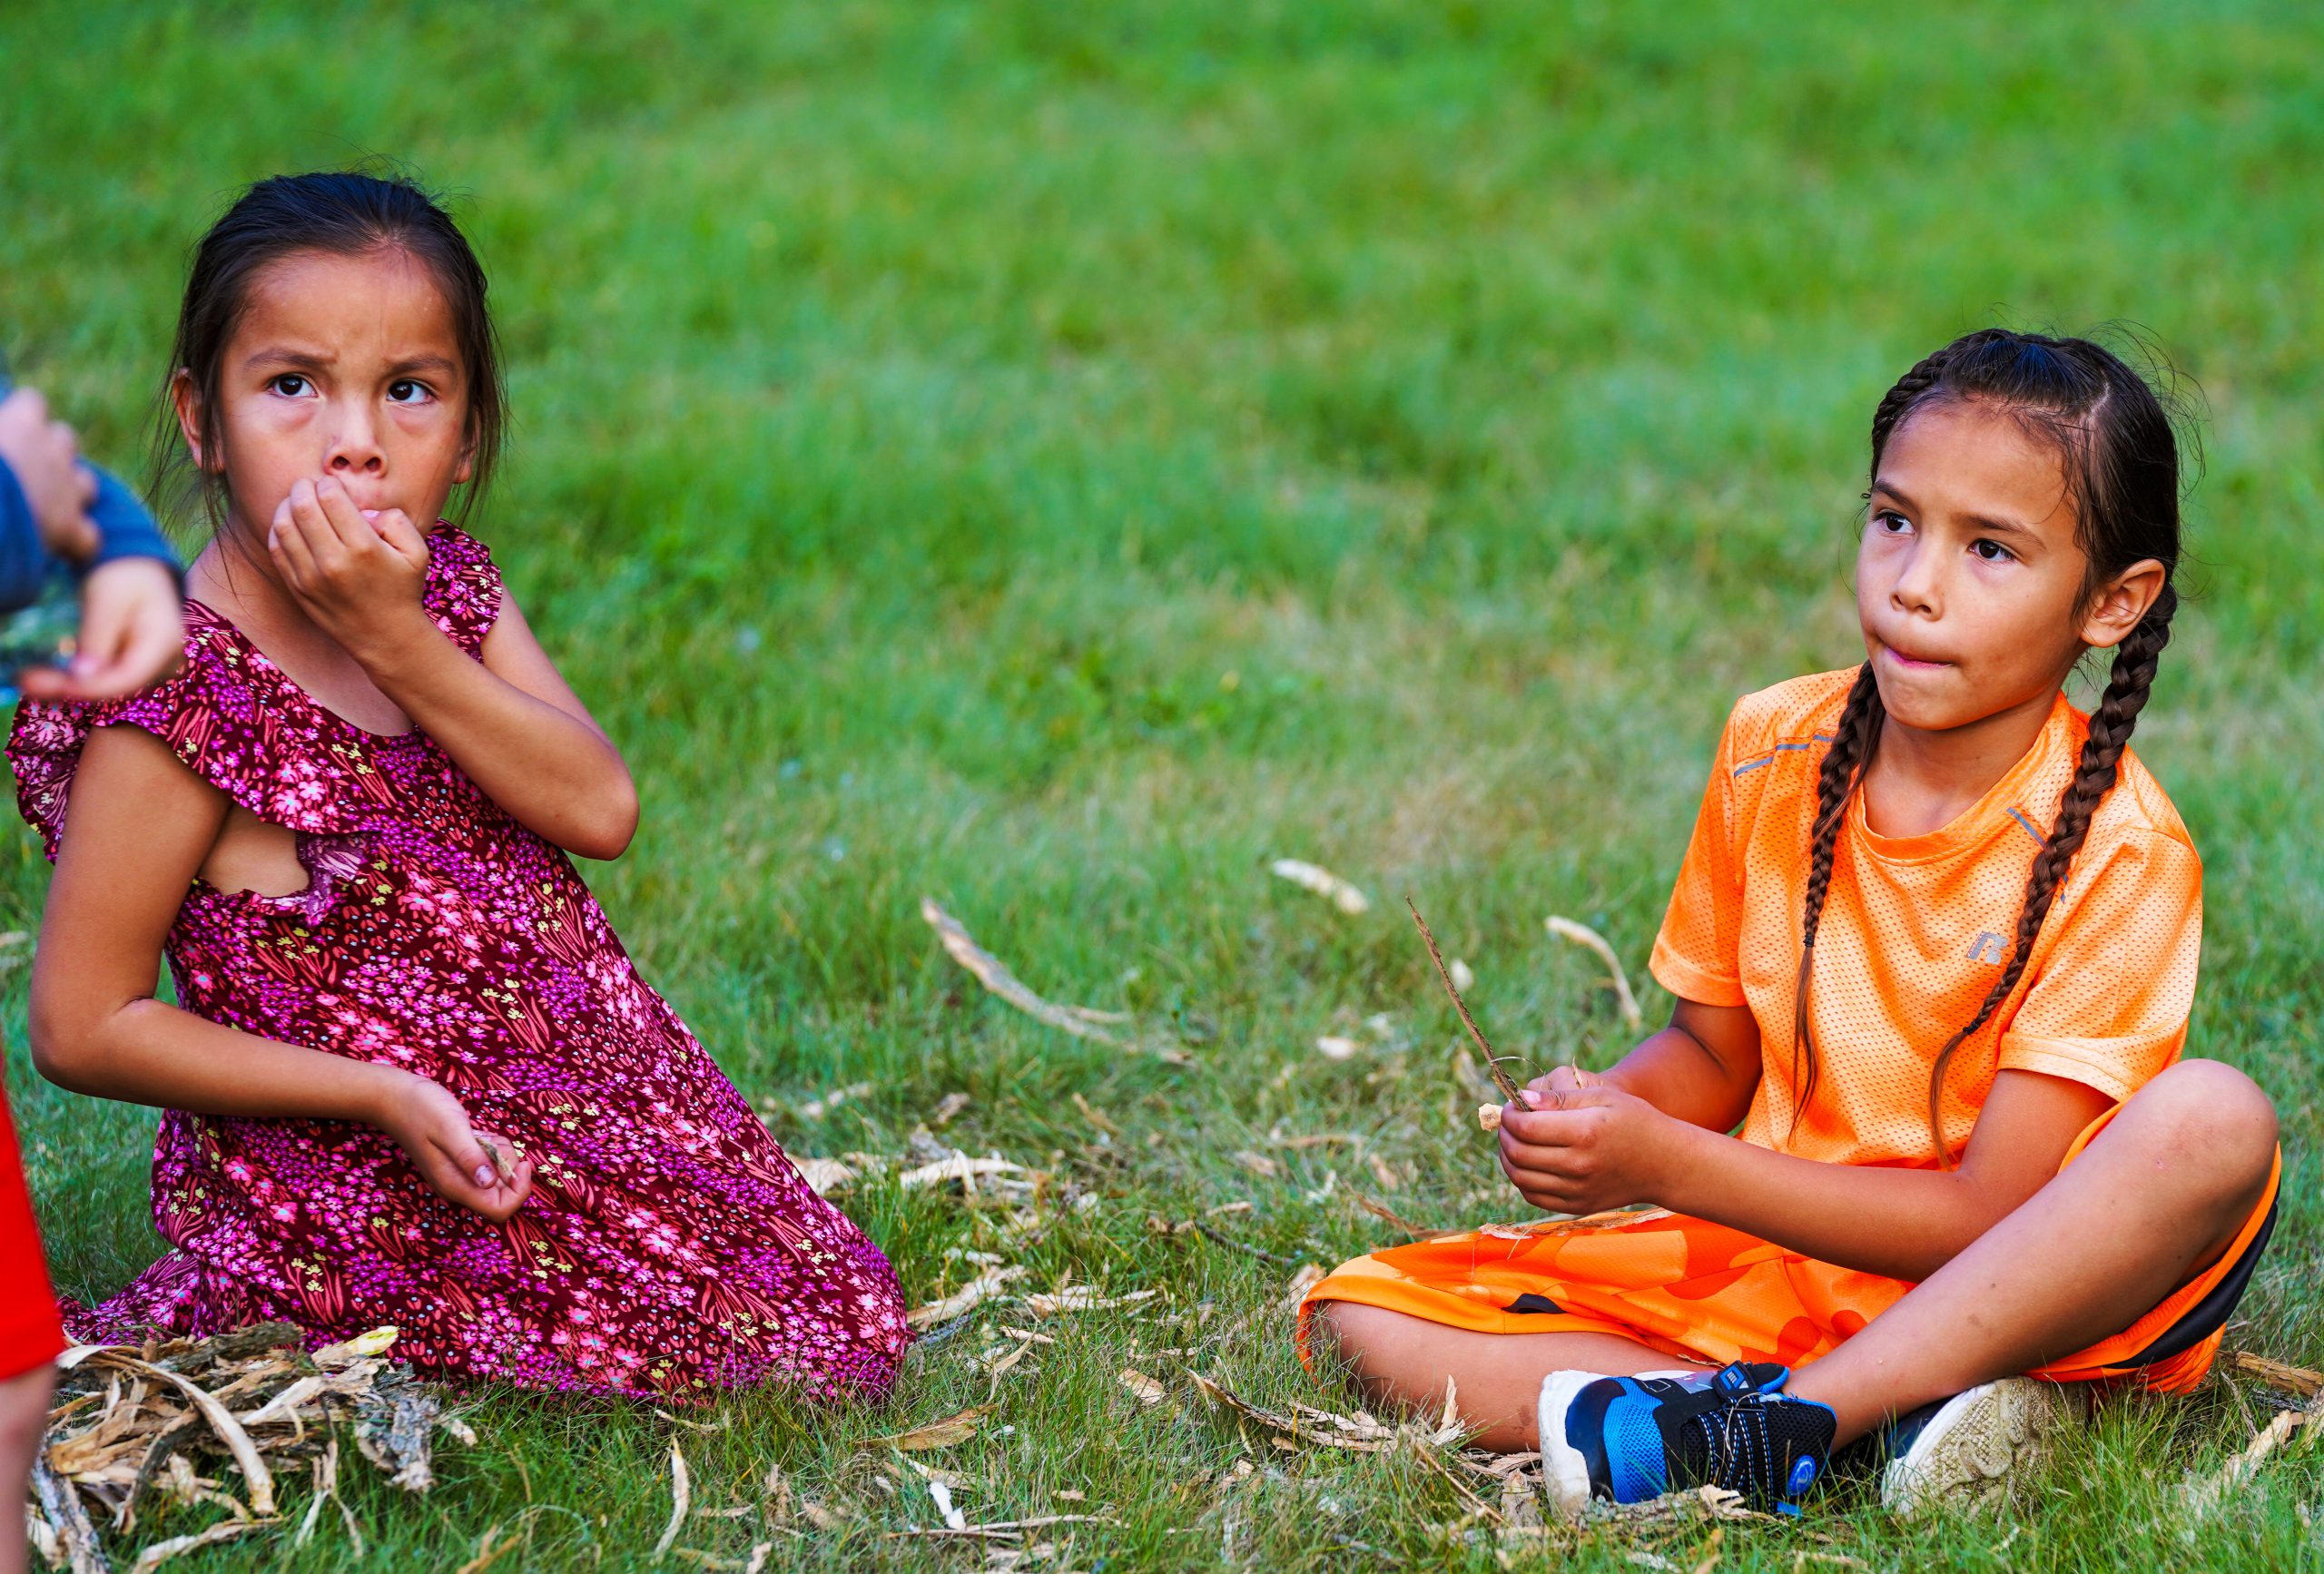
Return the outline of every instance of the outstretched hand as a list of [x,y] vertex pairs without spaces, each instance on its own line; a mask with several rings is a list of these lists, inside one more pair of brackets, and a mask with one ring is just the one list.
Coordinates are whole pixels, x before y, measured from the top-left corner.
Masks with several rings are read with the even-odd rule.
[[152,685],[169,676],[182,663],[184,616],[176,577],[167,565],[154,558],[125,557],[100,566],[89,573],[81,587],[82,614],[75,656],[65,669],[34,666],[17,674],[17,684],[25,695],[44,700],[100,700],[120,696]]
[[404,1150],[433,1190],[448,1200],[499,1224],[514,1215],[529,1194],[534,1167],[508,1139],[473,1128],[460,1102],[441,1085],[415,1075],[399,1086],[376,1121]]
[[362,662],[387,638],[413,631],[427,621],[422,600],[429,554],[425,537],[400,509],[363,511],[338,478],[297,481],[274,514],[265,545],[281,578],[318,626]]
[[1674,1151],[1677,1123],[1650,1105],[1590,1071],[1561,1066],[1523,1089],[1525,1103],[1506,1107],[1500,1126],[1501,1162],[1505,1174],[1530,1204],[1549,1211],[1582,1215],[1656,1199],[1663,1190]]

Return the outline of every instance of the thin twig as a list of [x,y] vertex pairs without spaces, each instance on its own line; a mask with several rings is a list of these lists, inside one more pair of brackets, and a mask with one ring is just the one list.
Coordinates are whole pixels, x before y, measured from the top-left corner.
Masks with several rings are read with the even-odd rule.
[[978,1313],[971,1312],[919,1335],[912,1343],[913,1352],[923,1352],[947,1343],[970,1328],[977,1320]]
[[1501,1057],[1497,1056],[1477,1026],[1453,983],[1436,940],[1413,902],[1407,896],[1407,905],[1422,935],[1445,989],[1455,1007],[1460,1018],[1485,1057],[1487,1067],[1496,1085],[1512,1104],[1523,1105],[1521,1090],[1503,1067]]
[[1486,1502],[1453,1474],[1424,1440],[1416,1434],[1407,1433],[1405,1439],[1412,1456],[1448,1483],[1473,1513],[1496,1524],[1503,1522],[1505,1516]]
[[1351,1188],[1346,1195],[1364,1210],[1418,1241],[1433,1241],[1467,1234],[1460,1230],[1442,1230],[1421,1225],[1403,1216],[1379,1199]]
[[1275,1265],[1288,1267],[1295,1265],[1297,1260],[1292,1256],[1275,1254],[1234,1237],[1202,1221],[1191,1221],[1198,1234],[1220,1244],[1246,1253]]

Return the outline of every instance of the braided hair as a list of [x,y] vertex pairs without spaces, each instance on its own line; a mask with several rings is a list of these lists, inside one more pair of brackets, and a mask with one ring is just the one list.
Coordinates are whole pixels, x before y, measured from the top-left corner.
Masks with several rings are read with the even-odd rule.
[[[2089,562],[2083,592],[2086,601],[2111,577],[2142,559],[2163,564],[2165,585],[2143,617],[2116,649],[2110,677],[2054,821],[2033,862],[2009,959],[1971,1020],[1949,1038],[1931,1067],[1927,1116],[1941,1165],[1952,1165],[1941,1121],[1943,1080],[1955,1054],[1985,1025],[2021,980],[2043,924],[2099,805],[2119,776],[2120,762],[2149,695],[2179,601],[2172,581],[2180,556],[2180,464],[2171,415],[2153,387],[2115,353],[2093,341],[1987,329],[1962,337],[1915,364],[1883,396],[1871,426],[1871,465],[1875,477],[1887,441],[1909,416],[1940,403],[1977,401],[2007,414],[2059,452],[2077,516],[2077,538]],[[1839,829],[1876,752],[1886,715],[1869,662],[1856,674],[1818,775],[1795,1006],[1793,1130],[1815,1095],[1820,1065],[1807,1016],[1815,941],[1832,876]]]

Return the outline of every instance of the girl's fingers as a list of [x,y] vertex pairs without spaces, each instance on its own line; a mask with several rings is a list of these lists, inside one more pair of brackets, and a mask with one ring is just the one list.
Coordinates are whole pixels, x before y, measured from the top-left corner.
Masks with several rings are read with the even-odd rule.
[[1512,1107],[1504,1110],[1501,1130],[1504,1147],[1511,1145],[1546,1149],[1557,1149],[1571,1146],[1584,1137],[1583,1124],[1575,1113],[1551,1108],[1526,1110]]
[[383,510],[369,521],[382,543],[409,562],[423,569],[429,556],[425,538],[401,509]]
[[376,544],[377,533],[339,480],[327,476],[315,485],[318,510],[340,546],[350,554],[361,553]]
[[39,684],[25,684],[25,692],[44,696],[91,700],[117,697],[153,684],[171,674],[182,657],[183,640],[182,609],[173,577],[164,565],[153,560],[126,559],[100,566],[85,580],[79,650],[68,673],[43,672]]
[[529,1194],[533,1167],[512,1140],[489,1132],[473,1132],[470,1145],[478,1161],[469,1172],[485,1201],[476,1209],[499,1221],[512,1215]]
[[345,549],[323,506],[318,483],[303,478],[294,484],[290,496],[292,525],[318,574],[332,574],[344,560]]
[[313,583],[314,561],[298,516],[297,502],[298,488],[308,484],[302,481],[294,486],[292,492],[278,508],[267,539],[270,553],[295,589],[301,589]]

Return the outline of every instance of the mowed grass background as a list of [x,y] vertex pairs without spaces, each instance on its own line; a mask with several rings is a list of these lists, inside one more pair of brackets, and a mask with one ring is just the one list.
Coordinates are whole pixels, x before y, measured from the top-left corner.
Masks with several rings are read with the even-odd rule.
[[[241,7],[207,16],[84,0],[0,15],[1,332],[103,459],[135,462],[191,241],[242,182],[381,152],[450,189],[491,271],[517,418],[513,464],[479,518],[529,616],[638,772],[646,815],[634,851],[589,877],[640,961],[796,1153],[892,1152],[947,1092],[974,1100],[943,1136],[1058,1171],[1098,1198],[1021,1241],[961,1202],[866,1185],[849,1200],[921,1302],[970,1274],[947,1249],[1001,1251],[1032,1277],[1162,1293],[1151,1312],[1070,1318],[996,1386],[970,1364],[1018,1308],[914,1357],[892,1406],[830,1416],[753,1394],[719,1403],[720,1432],[675,1431],[647,1411],[493,1398],[426,1500],[355,1481],[363,1549],[330,1517],[307,1549],[260,1535],[187,1567],[453,1568],[497,1525],[531,1533],[503,1567],[643,1567],[668,1514],[668,1441],[686,1448],[698,1504],[751,1504],[773,1464],[839,1528],[694,1519],[677,1544],[731,1559],[771,1536],[776,1568],[976,1567],[982,1549],[882,1538],[936,1519],[918,1476],[869,1440],[990,1397],[985,1431],[940,1456],[972,1520],[1087,1510],[1118,1523],[1059,1529],[1050,1568],[1624,1567],[1644,1547],[1694,1567],[1704,1533],[1545,1551],[1444,1536],[1461,1505],[1413,1461],[1249,1448],[1177,1375],[1187,1363],[1262,1400],[1321,1399],[1291,1356],[1279,1268],[1198,1238],[1152,1236],[1147,1221],[1248,1201],[1220,1227],[1277,1255],[1326,1264],[1387,1239],[1351,1188],[1433,1226],[1513,1215],[1452,1066],[1457,1034],[1397,900],[1409,891],[1474,970],[1486,1028],[1541,1067],[1624,1048],[1595,962],[1541,931],[1552,910],[1600,926],[1640,979],[1723,714],[1738,694],[1859,656],[1846,578],[1870,408],[1905,365],[1968,327],[2142,322],[2208,394],[2209,476],[2191,497],[2195,586],[2136,745],[2178,800],[2209,866],[2206,962],[2191,1047],[2250,1069],[2284,1112],[2284,1219],[2228,1343],[2319,1362],[2318,1053],[2324,517],[2319,481],[2323,23],[2295,5],[2121,5],[2075,18],[1996,4],[1845,23],[1784,6],[657,5]],[[2275,1461],[2214,1520],[2189,1524],[2171,1488],[2243,1445],[2266,1399],[2222,1380],[2195,1397],[2117,1409],[2012,1521],[1892,1525],[1860,1485],[1824,1494],[1808,1529],[1728,1530],[1720,1568],[1778,1569],[1833,1551],[1877,1568],[2281,1567],[2317,1560],[2318,1456]],[[147,1113],[50,1089],[22,1057],[22,967],[7,975],[8,1083],[60,1285],[94,1296],[148,1262]],[[1185,1068],[1068,1039],[991,1002],[939,952],[916,908],[934,894],[1039,989],[1191,1037]],[[0,838],[0,921],[35,926],[45,868],[21,826]],[[1356,920],[1265,874],[1282,854],[1321,861],[1374,895]],[[1342,1063],[1312,1044],[1384,1011],[1392,1035]],[[1165,1377],[1170,1399],[1144,1409],[1116,1382],[1124,1364]],[[798,1106],[857,1081],[872,1093],[814,1122]],[[1209,1484],[1247,1451],[1255,1482]],[[1100,1142],[1073,1094],[1121,1127]]]

